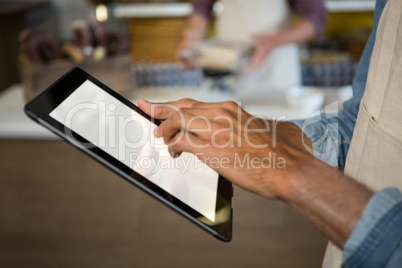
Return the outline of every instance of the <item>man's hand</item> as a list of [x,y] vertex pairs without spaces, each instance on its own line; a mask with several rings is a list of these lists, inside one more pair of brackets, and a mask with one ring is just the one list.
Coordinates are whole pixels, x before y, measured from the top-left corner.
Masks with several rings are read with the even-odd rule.
[[205,103],[187,99],[164,104],[152,104],[143,100],[139,101],[139,107],[150,116],[163,121],[155,132],[155,137],[162,137],[167,145],[172,156],[177,157],[183,152],[189,152],[194,154],[202,161],[231,181],[247,190],[270,199],[282,198],[283,190],[287,189],[286,185],[289,178],[294,175],[291,171],[298,170],[298,166],[311,157],[300,143],[296,143],[294,139],[289,141],[284,140],[284,135],[278,135],[278,130],[284,130],[282,125],[278,128],[278,124],[290,124],[290,123],[270,121],[255,117],[249,114],[234,102],[212,103]]
[[[341,248],[347,240],[361,216],[366,205],[373,194],[367,187],[349,178],[337,170],[314,158],[305,150],[312,145],[299,128],[291,123],[271,121],[253,117],[236,104],[232,102],[214,103],[203,103],[188,99],[184,99],[175,102],[160,104],[153,104],[143,100],[139,100],[139,107],[146,113],[152,117],[162,121],[161,125],[155,130],[155,137],[163,137],[173,157],[177,157],[184,151],[193,153],[201,160],[233,183],[249,191],[270,199],[279,199],[285,202],[297,210],[328,238]],[[304,139],[308,144],[303,144]]]

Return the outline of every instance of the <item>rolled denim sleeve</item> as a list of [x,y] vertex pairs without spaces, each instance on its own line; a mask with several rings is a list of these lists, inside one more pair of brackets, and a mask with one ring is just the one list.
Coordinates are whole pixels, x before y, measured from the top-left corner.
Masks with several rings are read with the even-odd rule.
[[402,196],[399,190],[395,188],[386,188],[373,196],[364,210],[362,218],[360,219],[344,247],[343,260],[342,267],[401,267],[402,255]]
[[324,110],[320,115],[304,120],[296,120],[292,122],[301,128],[305,135],[309,138],[312,143],[314,156],[332,166],[339,168],[343,171],[346,160],[346,157],[352,137],[356,119],[357,118],[346,111],[340,111],[339,114],[327,113]]

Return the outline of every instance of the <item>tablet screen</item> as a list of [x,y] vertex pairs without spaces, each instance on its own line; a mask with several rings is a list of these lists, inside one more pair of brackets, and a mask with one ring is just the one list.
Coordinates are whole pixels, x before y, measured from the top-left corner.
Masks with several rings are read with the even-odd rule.
[[155,138],[153,134],[156,125],[87,79],[83,84],[78,87],[75,91],[56,107],[49,115],[56,120],[89,141],[85,146],[96,146],[150,181],[186,204],[213,222],[215,221],[218,180],[219,174],[204,164],[194,155],[186,153],[175,159],[171,157],[162,138]]

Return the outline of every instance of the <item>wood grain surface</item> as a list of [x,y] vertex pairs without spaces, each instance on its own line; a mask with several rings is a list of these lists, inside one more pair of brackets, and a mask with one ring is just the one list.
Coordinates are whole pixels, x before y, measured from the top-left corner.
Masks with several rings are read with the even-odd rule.
[[235,189],[234,208],[234,237],[231,243],[220,242],[197,227],[140,191],[102,166],[62,141],[33,141],[1,140],[0,148],[0,267],[293,267],[320,267],[327,241],[306,221],[302,217],[280,202],[268,201],[237,188]]

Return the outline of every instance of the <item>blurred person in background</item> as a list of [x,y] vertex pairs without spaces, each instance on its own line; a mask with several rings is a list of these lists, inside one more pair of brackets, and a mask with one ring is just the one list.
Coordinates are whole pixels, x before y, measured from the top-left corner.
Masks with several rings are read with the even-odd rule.
[[[301,84],[299,55],[297,43],[310,40],[324,31],[326,19],[326,13],[323,0],[222,0],[223,11],[219,16],[217,21],[216,34],[217,39],[230,42],[241,43],[253,45],[255,49],[245,73],[239,76],[236,85],[238,97],[245,99],[255,96],[261,97],[266,96],[270,99],[275,98],[275,94],[268,93],[273,91],[277,93]],[[192,68],[185,59],[182,52],[191,44],[204,38],[210,24],[213,6],[217,0],[193,0],[193,12],[189,19],[187,27],[183,34],[183,38],[176,54],[176,59],[184,64],[185,68]],[[298,14],[299,20],[293,24],[292,13]]]

